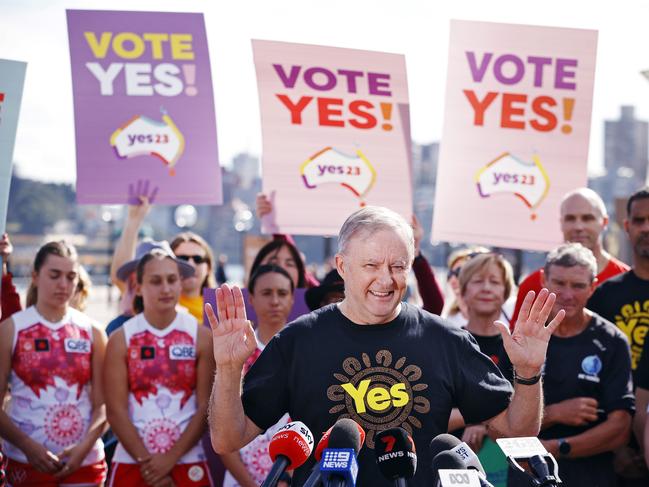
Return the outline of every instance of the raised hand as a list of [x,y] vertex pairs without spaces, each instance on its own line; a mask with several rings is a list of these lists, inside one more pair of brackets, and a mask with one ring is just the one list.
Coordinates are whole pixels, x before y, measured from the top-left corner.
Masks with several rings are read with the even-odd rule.
[[235,285],[231,290],[228,284],[224,284],[216,290],[217,316],[208,302],[204,308],[213,333],[213,349],[216,366],[230,366],[242,368],[247,358],[255,351],[257,344],[251,323],[247,320],[245,306],[241,290]]
[[510,336],[508,325],[496,320],[494,324],[498,327],[503,339],[503,344],[511,362],[518,374],[523,377],[531,377],[537,375],[545,361],[548,343],[553,333],[565,316],[565,310],[560,310],[548,325],[545,325],[552,311],[557,296],[544,288],[535,299],[535,293],[531,290],[525,297],[514,329]]
[[411,227],[412,225],[415,247],[415,256],[419,255],[421,242],[423,238],[424,234],[424,230],[417,218],[415,214],[413,213],[411,221]]
[[256,197],[256,210],[257,218],[260,219],[269,214],[273,212],[273,203],[271,199],[266,194],[262,193],[258,193]]
[[153,204],[158,192],[159,187],[153,187],[149,194],[150,180],[137,180],[136,184],[130,183],[128,191],[128,205],[141,205],[146,200],[149,204]]

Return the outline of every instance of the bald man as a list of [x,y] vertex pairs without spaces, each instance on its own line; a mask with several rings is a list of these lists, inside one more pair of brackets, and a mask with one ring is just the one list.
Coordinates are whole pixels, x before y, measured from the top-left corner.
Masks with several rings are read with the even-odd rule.
[[[588,188],[579,188],[566,194],[562,201],[560,209],[560,223],[565,243],[580,243],[591,251],[595,257],[597,264],[597,283],[599,284],[612,277],[630,270],[628,265],[615,258],[605,251],[602,244],[603,233],[608,224],[609,220],[605,205],[599,194]],[[542,288],[542,270],[538,269],[520,283],[516,304],[511,323],[515,323],[522,303],[528,292],[532,290],[538,293]]]

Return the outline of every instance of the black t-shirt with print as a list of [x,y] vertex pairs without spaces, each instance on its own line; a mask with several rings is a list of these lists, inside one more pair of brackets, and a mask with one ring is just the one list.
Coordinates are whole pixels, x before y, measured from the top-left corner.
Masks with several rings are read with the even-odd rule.
[[[626,410],[633,414],[635,400],[632,388],[629,347],[625,335],[611,323],[594,314],[587,328],[578,335],[565,338],[552,336],[548,346],[546,360],[543,372],[543,388],[546,406],[577,397],[592,397],[598,401],[599,416],[597,421],[583,426],[572,426],[558,423],[541,431],[539,438],[550,439],[569,438],[591,429],[604,421],[609,413],[616,410]],[[613,467],[613,455],[610,451],[593,456],[570,459],[558,458],[559,474],[565,486],[615,487],[617,483]],[[531,487],[532,483],[526,477],[510,469],[508,484],[511,487]]]
[[632,270],[613,277],[607,280],[597,287],[587,304],[587,308],[593,311],[614,324],[627,336],[631,347],[632,367],[635,371],[640,360],[646,335],[649,330],[649,281],[640,279]]
[[502,336],[500,334],[491,336],[484,336],[469,332],[476,341],[481,352],[488,356],[498,367],[505,378],[513,383],[513,367],[504,348]]
[[[263,430],[271,426],[287,411],[293,420],[303,421],[314,434],[316,444],[326,430],[342,417],[351,417],[366,430],[366,442],[359,456],[359,472],[357,483],[359,487],[386,487],[394,484],[381,476],[375,461],[374,444],[375,433],[391,427],[400,426],[412,433],[418,456],[417,474],[407,485],[426,487],[432,485],[431,460],[428,453],[430,440],[446,430],[451,409],[457,406],[468,422],[477,423],[495,416],[508,407],[513,388],[489,358],[480,352],[473,338],[465,331],[446,326],[442,319],[403,302],[399,316],[392,322],[380,325],[357,325],[346,318],[335,305],[330,305],[298,319],[273,338],[245,377],[242,399],[246,415]],[[294,476],[295,485],[301,486],[315,462],[313,456]]]

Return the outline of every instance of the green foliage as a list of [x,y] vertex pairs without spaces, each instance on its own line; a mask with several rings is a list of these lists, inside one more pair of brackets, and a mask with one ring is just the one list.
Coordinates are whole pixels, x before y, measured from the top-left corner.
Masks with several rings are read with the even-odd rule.
[[73,217],[75,204],[75,193],[72,185],[47,183],[26,179],[13,175],[10,190],[7,220],[8,224],[17,224],[19,232],[29,234],[44,234],[47,228],[53,225],[59,220]]

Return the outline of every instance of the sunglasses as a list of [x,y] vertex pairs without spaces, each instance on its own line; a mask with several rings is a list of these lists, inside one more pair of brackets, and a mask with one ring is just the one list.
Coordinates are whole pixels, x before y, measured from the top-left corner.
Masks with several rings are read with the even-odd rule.
[[177,258],[183,261],[188,262],[191,260],[197,265],[208,262],[208,258],[206,256],[196,255],[176,255]]

